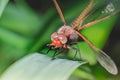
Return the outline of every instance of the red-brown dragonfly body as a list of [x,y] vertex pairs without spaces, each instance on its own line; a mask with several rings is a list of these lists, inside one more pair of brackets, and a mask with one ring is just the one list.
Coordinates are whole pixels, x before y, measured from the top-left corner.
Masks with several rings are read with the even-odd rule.
[[[74,42],[78,40],[79,37],[75,30],[71,27],[69,26],[62,26],[58,31],[53,33],[51,36],[52,43],[48,46],[54,46],[56,48],[70,48],[70,44],[69,46],[68,41],[70,42]],[[68,44],[68,45],[67,46],[67,44]]]
[[97,61],[109,72],[112,74],[114,74],[114,75],[118,73],[117,67],[116,66],[113,60],[104,52],[92,44],[84,35],[79,32],[79,31],[92,25],[105,20],[111,17],[120,11],[112,13],[109,15],[105,17],[101,18],[97,20],[93,20],[92,22],[89,22],[85,24],[83,24],[84,20],[88,17],[89,12],[91,11],[93,7],[92,8],[94,1],[95,0],[90,0],[90,3],[88,5],[78,17],[73,23],[69,26],[66,25],[66,22],[63,15],[61,10],[56,0],[53,0],[57,9],[58,12],[60,16],[63,23],[64,23],[64,27],[63,25],[59,30],[58,28],[58,31],[53,33],[51,36],[52,43],[51,44],[47,44],[49,45],[47,46],[54,47],[54,49],[59,48],[71,49],[72,48],[70,44],[73,42],[79,41],[78,40],[78,38],[82,38],[91,48],[95,54],[96,56]]

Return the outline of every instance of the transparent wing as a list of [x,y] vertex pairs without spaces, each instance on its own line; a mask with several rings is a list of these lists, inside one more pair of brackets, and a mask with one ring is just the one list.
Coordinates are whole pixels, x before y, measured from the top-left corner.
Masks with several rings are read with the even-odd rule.
[[92,49],[94,52],[96,56],[98,62],[110,73],[116,75],[118,72],[117,68],[114,62],[106,53],[99,49],[95,51],[96,50]]
[[120,12],[120,4],[119,6],[120,0],[103,0],[97,1],[99,0],[94,0],[94,5],[92,9],[85,18],[82,25],[81,24],[77,27],[77,31],[78,30],[88,27],[97,23],[101,21],[103,21],[113,16],[117,13]]
[[98,62],[110,73],[114,75],[116,75],[118,72],[117,68],[113,60],[104,52],[93,45],[85,36],[80,33],[76,31],[77,34],[89,45],[95,54]]
[[94,20],[103,18],[112,14],[116,13],[120,11],[120,4],[119,6],[120,0],[99,0],[101,1],[95,0],[94,2],[94,6],[89,15],[85,22],[85,23],[90,22]]

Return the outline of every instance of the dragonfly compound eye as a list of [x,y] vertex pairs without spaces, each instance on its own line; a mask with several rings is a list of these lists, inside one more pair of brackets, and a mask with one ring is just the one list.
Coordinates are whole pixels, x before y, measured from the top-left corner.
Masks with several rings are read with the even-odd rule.
[[52,41],[58,38],[58,34],[59,33],[55,32],[51,35],[51,39]]
[[63,44],[65,44],[67,41],[67,39],[65,35],[63,34],[59,34],[56,32],[54,32],[51,36],[51,40],[54,41],[54,40],[58,40]]
[[63,44],[67,43],[67,38],[64,34],[60,34],[59,33],[58,38],[61,42]]

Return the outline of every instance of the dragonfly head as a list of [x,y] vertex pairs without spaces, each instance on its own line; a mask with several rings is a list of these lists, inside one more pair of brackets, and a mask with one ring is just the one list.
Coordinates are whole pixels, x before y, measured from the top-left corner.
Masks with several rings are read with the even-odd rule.
[[67,41],[67,37],[63,34],[59,34],[56,32],[54,32],[51,36],[52,43],[47,46],[51,46],[55,48],[60,48],[64,46],[65,43],[66,45]]

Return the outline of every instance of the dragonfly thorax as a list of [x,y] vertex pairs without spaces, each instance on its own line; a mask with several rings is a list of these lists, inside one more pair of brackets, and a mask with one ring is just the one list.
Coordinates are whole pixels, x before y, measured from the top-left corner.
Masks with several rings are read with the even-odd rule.
[[50,46],[54,46],[56,48],[61,48],[59,47],[67,48],[68,41],[71,42],[72,40],[72,42],[77,40],[78,38],[78,36],[73,28],[69,26],[63,26],[56,32],[54,32],[51,36],[52,44],[51,42]]
[[68,26],[62,26],[58,31],[59,34],[63,34],[70,40],[68,41],[73,41],[71,42],[76,41],[77,41],[78,37],[78,34],[77,36],[76,32],[72,27]]

